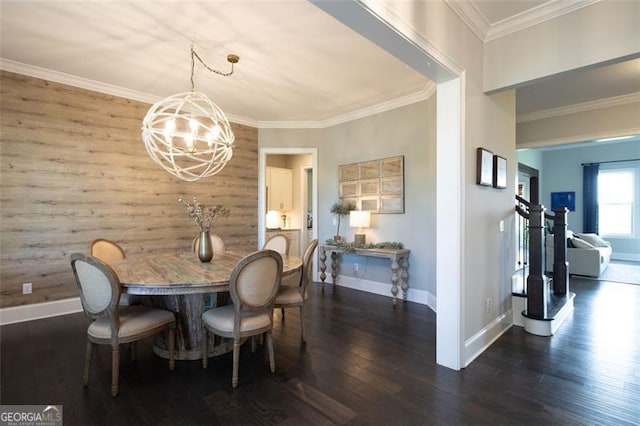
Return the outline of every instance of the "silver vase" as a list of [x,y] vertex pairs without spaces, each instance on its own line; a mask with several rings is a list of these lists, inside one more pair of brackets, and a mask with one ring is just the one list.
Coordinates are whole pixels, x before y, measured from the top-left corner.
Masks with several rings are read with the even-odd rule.
[[201,262],[210,262],[213,257],[213,250],[208,230],[204,231],[201,231],[198,248],[198,257]]

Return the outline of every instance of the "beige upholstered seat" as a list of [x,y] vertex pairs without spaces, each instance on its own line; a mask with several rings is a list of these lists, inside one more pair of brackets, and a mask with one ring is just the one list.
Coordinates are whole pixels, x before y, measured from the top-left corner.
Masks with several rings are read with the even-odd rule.
[[263,249],[268,249],[273,250],[283,255],[289,255],[289,240],[285,235],[281,234],[274,235],[265,242]]
[[[126,257],[124,250],[116,243],[110,240],[100,238],[91,241],[89,249],[90,255],[97,258],[110,265],[118,261],[124,260]],[[125,306],[137,304],[139,300],[135,296],[124,293],[120,298],[119,304]]]
[[312,278],[313,258],[313,254],[318,244],[318,240],[314,239],[308,244],[303,257],[303,265],[301,278],[299,286],[294,287],[282,285],[277,293],[274,308],[287,308],[298,307],[300,315],[301,335],[302,342],[306,342],[306,334],[304,324],[304,304],[307,298],[307,287]]
[[[214,255],[223,253],[227,250],[223,239],[219,236],[215,234],[209,233],[210,237],[212,248]],[[200,239],[200,235],[199,234],[195,236],[192,242],[192,251],[197,253]]]
[[85,315],[92,321],[87,330],[87,341],[83,379],[84,385],[88,386],[89,370],[93,344],[107,344],[112,346],[112,381],[111,392],[113,397],[118,394],[119,376],[120,344],[131,343],[169,329],[169,369],[174,370],[174,339],[175,317],[173,313],[169,311],[139,306],[119,306],[118,302],[120,294],[120,283],[116,274],[110,266],[96,258],[79,253],[71,255],[71,264],[79,291],[81,301]]
[[272,250],[261,250],[248,255],[239,261],[232,272],[229,285],[231,299],[233,304],[210,309],[203,313],[202,317],[204,329],[202,361],[203,368],[207,368],[207,358],[208,336],[209,332],[215,335],[233,339],[233,364],[232,387],[238,387],[239,347],[242,338],[258,335],[265,333],[269,355],[271,372],[275,372],[275,363],[272,336],[271,332],[273,324],[272,314],[274,299],[279,286],[283,265],[280,254]]

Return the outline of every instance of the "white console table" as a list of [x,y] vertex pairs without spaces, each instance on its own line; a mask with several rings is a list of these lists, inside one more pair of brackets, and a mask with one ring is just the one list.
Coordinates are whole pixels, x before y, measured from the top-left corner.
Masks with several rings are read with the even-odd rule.
[[342,253],[348,253],[363,256],[389,259],[391,263],[390,267],[391,271],[391,282],[392,286],[391,291],[393,298],[393,303],[396,304],[399,287],[402,289],[404,302],[407,298],[409,260],[410,250],[404,249],[348,249],[337,246],[323,244],[319,245],[320,277],[323,290],[326,277],[326,265],[327,253],[330,253],[331,261],[331,271],[332,283],[336,285],[337,274],[340,258]]

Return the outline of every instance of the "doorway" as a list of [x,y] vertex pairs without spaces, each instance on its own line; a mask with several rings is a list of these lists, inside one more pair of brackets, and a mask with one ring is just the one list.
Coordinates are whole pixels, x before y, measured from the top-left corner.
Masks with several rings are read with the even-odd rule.
[[318,237],[317,215],[318,197],[317,171],[318,167],[317,160],[317,148],[259,148],[258,202],[258,248],[262,247],[266,239],[266,215],[268,210],[267,201],[267,190],[266,177],[267,169],[270,165],[275,167],[291,169],[292,179],[292,207],[286,212],[280,212],[287,215],[287,222],[286,229],[300,230],[299,246],[301,254],[310,240]]
[[[525,284],[528,273],[529,245],[528,236],[529,236],[528,227],[529,221],[515,212],[515,223],[516,227],[515,238],[516,255],[514,269],[514,275],[517,279],[513,281],[512,292],[520,293],[525,291]],[[532,191],[537,199],[539,192],[539,181],[537,181],[536,188],[531,188],[531,177],[539,178],[539,170],[518,162],[518,168],[516,190],[516,196],[520,197],[528,202],[531,202]]]

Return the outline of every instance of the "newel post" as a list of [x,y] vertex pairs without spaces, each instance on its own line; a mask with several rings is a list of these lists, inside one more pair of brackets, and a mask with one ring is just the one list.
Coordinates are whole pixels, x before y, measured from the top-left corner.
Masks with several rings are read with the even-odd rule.
[[568,208],[555,209],[554,226],[554,241],[553,288],[554,294],[563,296],[568,294],[569,288],[568,268],[566,242],[567,226],[567,218]]
[[544,209],[542,205],[532,203],[530,207],[529,234],[530,251],[529,254],[529,275],[527,279],[527,287],[528,291],[527,298],[527,316],[535,318],[546,318],[548,292],[546,288],[546,281],[543,272],[543,251]]

